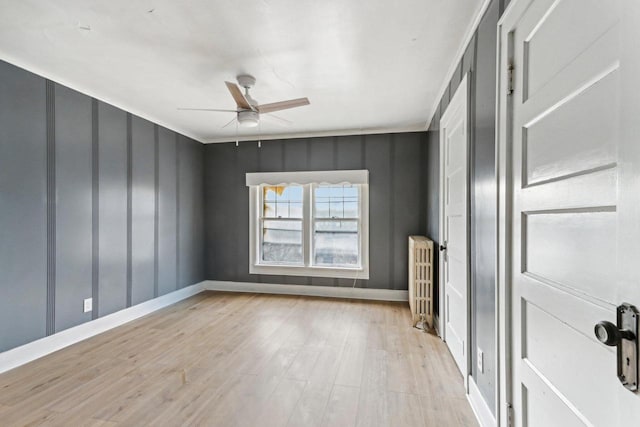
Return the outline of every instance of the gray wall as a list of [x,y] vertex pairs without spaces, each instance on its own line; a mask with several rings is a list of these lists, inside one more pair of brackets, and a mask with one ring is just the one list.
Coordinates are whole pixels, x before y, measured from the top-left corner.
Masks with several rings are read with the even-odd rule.
[[[439,243],[439,121],[463,76],[469,72],[470,86],[469,119],[470,126],[471,200],[471,303],[472,307],[471,324],[472,374],[485,400],[495,413],[495,403],[497,361],[496,346],[495,302],[496,220],[495,133],[496,49],[497,22],[507,3],[502,0],[494,0],[490,5],[466,50],[441,100],[428,132],[427,222],[427,235]],[[478,372],[476,348],[481,348],[484,353],[484,372]]]
[[[4,351],[200,281],[204,279],[204,145],[183,136],[4,62],[0,62],[0,351]],[[83,313],[83,299],[93,297],[94,312]]]
[[205,145],[206,264],[207,278],[217,280],[350,287],[354,285],[354,280],[249,274],[248,191],[245,185],[245,173],[250,172],[354,169],[368,169],[370,173],[370,280],[357,280],[356,287],[388,289],[407,289],[407,235],[425,234],[426,214],[425,198],[426,188],[426,171],[424,167],[426,155],[426,133],[389,134],[263,141],[260,149],[255,142],[240,143],[239,148],[233,143]]

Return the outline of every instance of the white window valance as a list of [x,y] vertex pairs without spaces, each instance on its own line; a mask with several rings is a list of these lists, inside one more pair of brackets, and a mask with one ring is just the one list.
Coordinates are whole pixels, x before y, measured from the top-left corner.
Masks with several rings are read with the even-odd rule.
[[368,184],[368,180],[369,170],[334,170],[332,171],[309,171],[287,172],[268,172],[246,173],[246,185],[251,186],[268,185],[272,186],[298,184],[300,185],[313,184]]

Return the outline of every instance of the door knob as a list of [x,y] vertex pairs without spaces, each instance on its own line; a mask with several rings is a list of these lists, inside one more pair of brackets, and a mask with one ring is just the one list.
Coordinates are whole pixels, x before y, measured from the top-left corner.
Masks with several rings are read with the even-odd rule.
[[601,321],[596,324],[594,330],[596,336],[599,341],[608,346],[616,346],[621,343],[621,339],[634,340],[635,336],[633,332],[627,329],[621,330],[614,324],[608,321]]
[[446,246],[442,245],[440,245],[439,248],[440,251],[444,251],[448,248]]
[[594,328],[594,332],[597,339],[602,343],[608,346],[613,346],[617,347],[617,374],[618,378],[624,387],[632,391],[637,391],[640,378],[639,373],[640,369],[639,358],[640,349],[638,338],[640,312],[632,304],[622,304],[616,309],[617,325],[608,321],[601,321],[596,324]]

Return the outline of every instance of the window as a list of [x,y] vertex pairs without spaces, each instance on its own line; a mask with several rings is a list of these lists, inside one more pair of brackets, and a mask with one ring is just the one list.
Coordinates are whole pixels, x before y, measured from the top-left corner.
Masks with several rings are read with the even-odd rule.
[[247,173],[247,184],[250,189],[250,274],[268,274],[368,279],[368,171],[293,172],[279,173]]

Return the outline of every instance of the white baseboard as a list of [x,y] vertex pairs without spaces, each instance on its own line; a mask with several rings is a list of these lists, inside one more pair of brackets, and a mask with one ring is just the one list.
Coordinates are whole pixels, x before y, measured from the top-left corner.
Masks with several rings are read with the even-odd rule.
[[0,374],[22,365],[76,343],[134,320],[194,295],[203,291],[203,281],[159,297],[83,324],[79,325],[10,350],[0,353]]
[[408,301],[408,290],[396,290],[365,288],[301,285],[260,283],[246,282],[220,281],[208,280],[203,285],[205,290],[258,293],[297,295],[340,298],[374,300],[393,301]]
[[440,332],[440,325],[439,316],[436,312],[434,315],[434,328],[438,336],[440,337],[442,336]]
[[469,375],[469,393],[467,394],[467,398],[479,423],[483,427],[497,427],[496,420],[491,410],[482,396],[473,378]]

